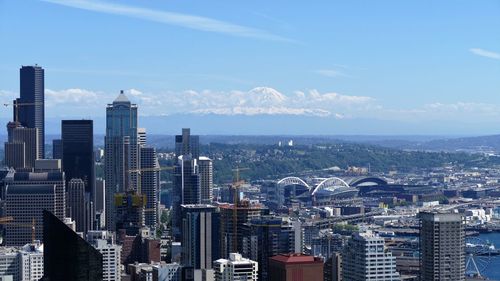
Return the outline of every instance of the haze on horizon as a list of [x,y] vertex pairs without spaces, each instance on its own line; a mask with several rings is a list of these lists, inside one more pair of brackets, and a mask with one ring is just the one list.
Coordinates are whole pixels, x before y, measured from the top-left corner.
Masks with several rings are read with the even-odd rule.
[[[3,43],[0,54],[0,102],[8,103],[19,94],[19,66],[37,63],[45,68],[46,108],[48,133],[52,133],[50,124],[69,118],[91,118],[103,123],[106,103],[111,103],[122,88],[131,101],[138,104],[141,124],[153,133],[175,133],[182,127],[189,127],[201,134],[294,134],[476,135],[500,133],[500,16],[500,1],[321,1],[311,5],[286,1],[217,2],[153,1],[138,1],[30,0],[26,1],[0,1],[0,37]],[[4,124],[12,116],[12,108],[2,107],[0,119]]]

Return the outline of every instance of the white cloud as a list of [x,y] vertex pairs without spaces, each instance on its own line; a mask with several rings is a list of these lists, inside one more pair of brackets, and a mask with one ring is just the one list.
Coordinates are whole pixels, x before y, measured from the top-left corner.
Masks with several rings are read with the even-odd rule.
[[468,50],[476,55],[477,55],[489,58],[494,59],[500,60],[500,53],[498,53],[491,51],[486,50],[479,48],[472,48]]
[[79,106],[84,105],[95,104],[98,100],[99,94],[96,92],[88,90],[76,88],[70,88],[72,89],[58,90],[59,91],[48,89],[45,90],[46,102],[47,106],[50,106],[58,104],[72,106],[77,105]]
[[243,26],[205,17],[187,14],[172,12],[155,10],[151,9],[119,4],[110,3],[102,1],[86,0],[42,0],[42,1],[74,8],[98,12],[132,17],[167,24],[174,25],[201,31],[221,33],[235,36],[252,38],[276,41],[284,41],[293,42],[293,40],[270,33],[264,30]]

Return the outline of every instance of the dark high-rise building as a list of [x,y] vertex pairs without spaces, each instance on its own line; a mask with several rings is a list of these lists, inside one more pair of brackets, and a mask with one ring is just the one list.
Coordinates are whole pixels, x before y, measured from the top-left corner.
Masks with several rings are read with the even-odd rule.
[[460,214],[452,213],[437,213],[423,212],[418,215],[420,219],[420,236],[421,258],[421,280],[430,281],[450,281],[452,280],[461,281],[465,280],[465,234],[463,218]]
[[70,180],[67,186],[67,202],[68,208],[70,212],[68,215],[75,221],[76,227],[76,231],[86,233],[87,231],[92,229],[92,212],[88,212],[90,201],[89,203],[86,197],[85,187],[85,183],[80,179],[74,179],[76,178]]
[[299,254],[289,254],[285,255],[279,255],[269,258],[269,280],[276,281],[323,281],[323,269],[324,265],[321,258]]
[[44,249],[44,276],[41,281],[99,281],[103,280],[103,261],[102,254],[70,228],[50,212],[43,210],[43,223],[44,233],[43,237]]
[[90,198],[93,199],[95,192],[94,158],[93,143],[93,120],[62,120],[61,125],[62,153],[62,164],[65,174],[67,182],[75,178],[81,179],[85,184],[85,192],[90,194]]
[[52,159],[61,159],[61,161],[63,157],[63,153],[62,140],[61,139],[53,139],[52,142]]
[[197,160],[190,157],[190,155],[182,155],[178,157],[178,162],[174,170],[173,207],[173,214],[172,218],[173,234],[175,240],[179,241],[181,234],[182,223],[181,204],[201,204],[200,188],[200,183]]
[[190,128],[182,128],[182,135],[175,135],[175,151],[176,157],[183,155],[191,155],[192,159],[197,159],[199,156],[199,136],[194,135],[190,135]]
[[[4,147],[5,156],[4,163],[6,166],[16,169],[30,169],[34,168],[35,162],[38,158],[39,141],[37,131],[39,129],[33,128],[18,127],[9,127],[9,138]],[[8,126],[15,123],[10,121]]]
[[220,258],[219,251],[219,244],[220,230],[219,225],[220,221],[220,217],[215,206],[201,205],[182,205],[182,214],[183,219],[182,228],[182,263],[184,266],[191,267],[196,270],[203,270],[212,269],[212,265],[214,261]]
[[44,158],[45,131],[44,120],[45,115],[44,106],[44,69],[37,65],[33,66],[22,66],[20,70],[20,97],[14,101],[14,121],[20,122],[23,127],[32,128],[37,128],[38,130],[39,147],[38,152],[39,153],[37,158],[42,159]]
[[261,216],[263,217],[252,219],[243,226],[244,231],[243,235],[242,244],[243,250],[242,255],[250,259],[258,262],[259,266],[259,280],[268,280],[268,261],[270,257],[281,254],[295,253],[295,232],[291,224],[284,222],[281,218],[272,216]]
[[106,190],[105,199],[106,228],[109,230],[115,230],[116,226],[115,194],[120,193],[124,193],[130,190],[137,191],[137,186],[139,163],[138,129],[137,124],[138,120],[137,113],[137,105],[131,103],[122,90],[118,97],[110,104],[106,107],[106,125],[105,148],[105,186]]
[[158,223],[159,203],[160,180],[159,165],[155,148],[147,147],[140,147],[140,161],[141,171],[140,190],[142,194],[146,196],[145,226],[153,227]]

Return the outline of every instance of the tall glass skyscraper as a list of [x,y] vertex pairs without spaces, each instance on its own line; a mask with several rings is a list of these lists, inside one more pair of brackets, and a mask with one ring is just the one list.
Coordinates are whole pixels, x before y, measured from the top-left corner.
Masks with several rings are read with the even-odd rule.
[[93,137],[93,120],[62,120],[61,126],[62,146],[62,160],[63,170],[65,173],[67,183],[73,179],[81,179],[85,184],[85,192],[90,194],[93,202],[95,181],[94,168]]
[[14,121],[20,122],[22,126],[29,128],[37,128],[38,130],[39,140],[38,159],[44,159],[44,147],[45,141],[44,134],[45,132],[44,127],[44,69],[37,65],[33,66],[22,66],[20,70],[20,97],[14,101]]
[[115,230],[116,218],[115,214],[114,197],[115,194],[125,192],[129,190],[137,190],[137,185],[139,162],[137,125],[138,121],[137,114],[137,105],[131,103],[122,91],[121,91],[118,97],[114,100],[112,104],[108,104],[106,111],[105,161],[105,171],[106,193],[105,199],[106,227],[109,230]]

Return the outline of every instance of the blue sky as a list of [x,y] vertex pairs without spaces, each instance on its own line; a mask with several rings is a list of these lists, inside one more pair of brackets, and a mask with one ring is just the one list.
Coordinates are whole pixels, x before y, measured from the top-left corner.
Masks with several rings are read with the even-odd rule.
[[[98,118],[104,116],[104,104],[111,102],[120,89],[125,89],[133,101],[139,104],[142,116],[185,114],[211,114],[227,116],[287,115],[322,118],[332,118],[332,122],[357,121],[362,127],[365,119],[421,125],[418,134],[435,133],[438,123],[464,123],[446,133],[465,134],[473,127],[477,133],[500,133],[500,1],[316,1],[312,2],[294,1],[0,1],[0,97],[3,103],[17,95],[19,87],[18,68],[22,65],[38,63],[46,69],[47,116],[51,118],[86,117]],[[0,117],[10,117],[10,110],[2,110]],[[407,133],[394,129],[394,134]]]

